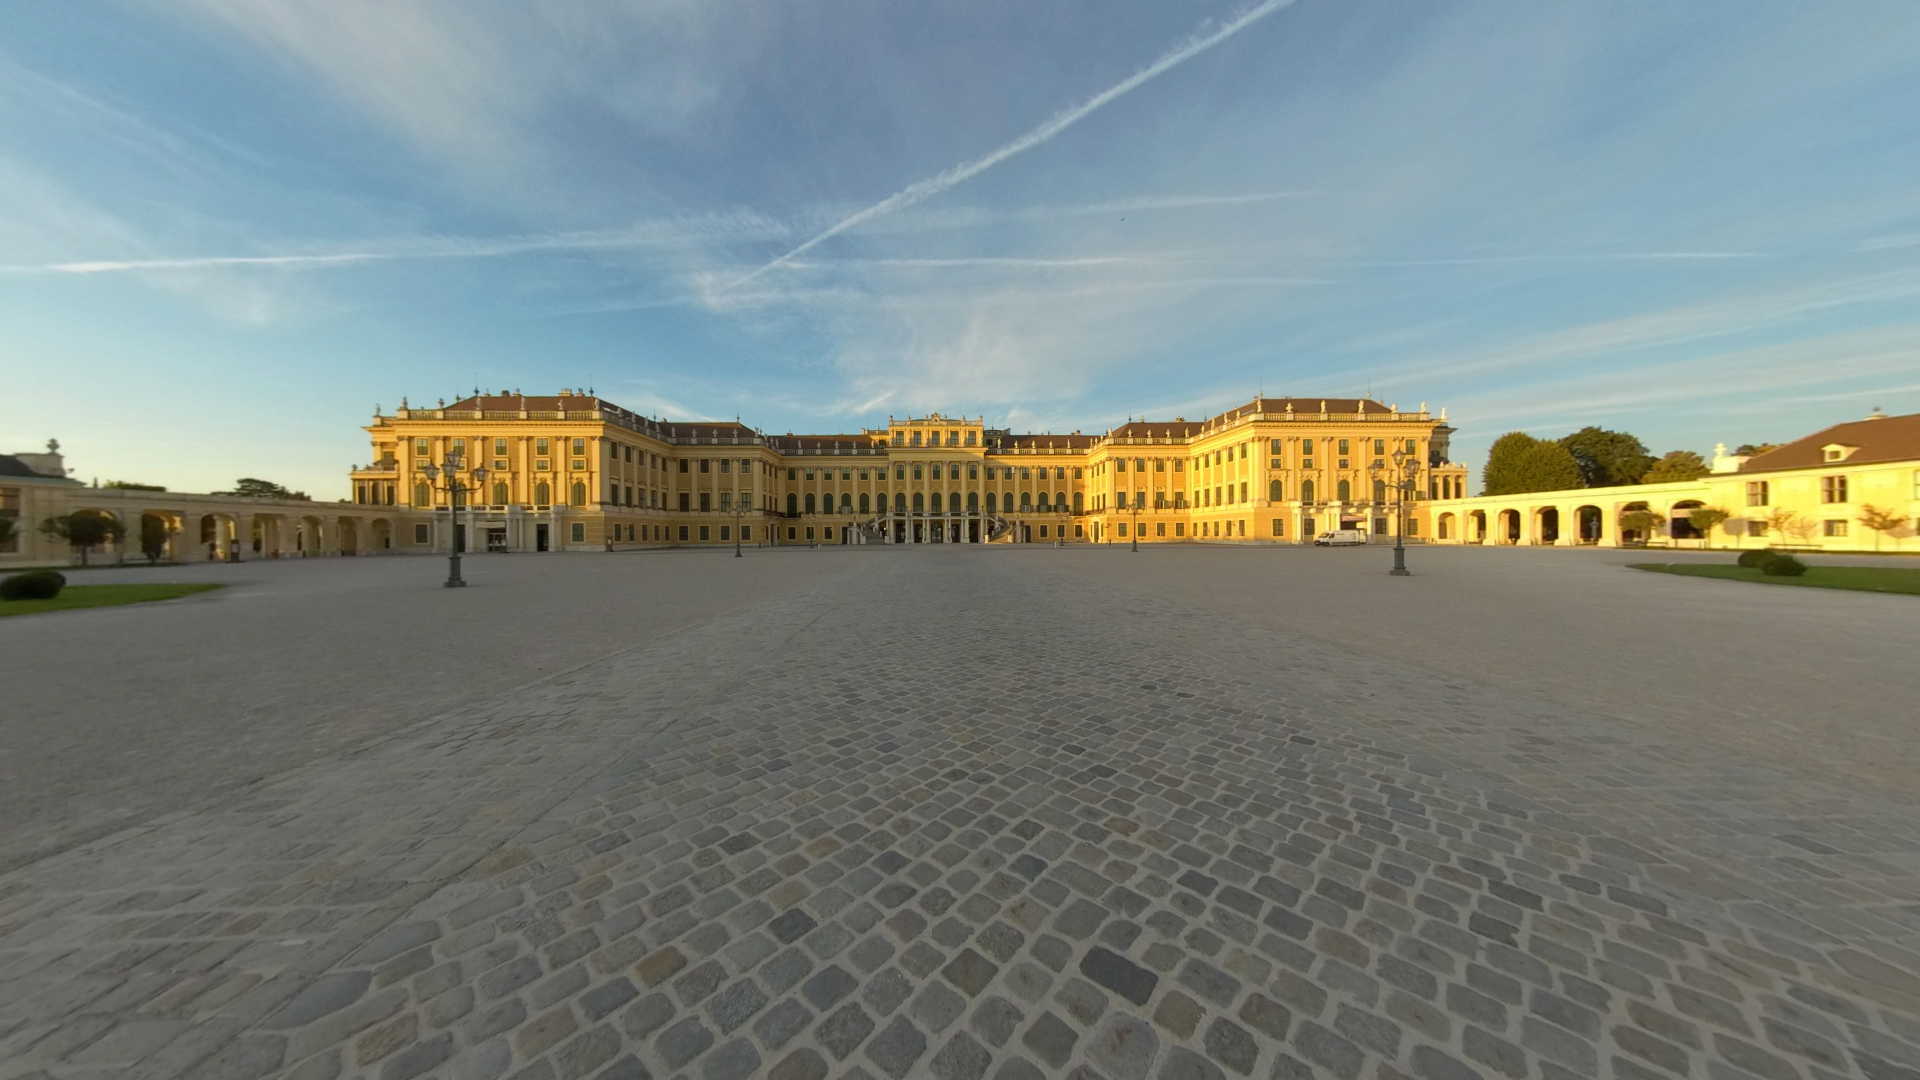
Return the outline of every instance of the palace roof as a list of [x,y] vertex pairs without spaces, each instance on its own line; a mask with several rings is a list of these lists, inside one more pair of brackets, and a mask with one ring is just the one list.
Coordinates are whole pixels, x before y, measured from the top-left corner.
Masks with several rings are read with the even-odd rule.
[[[1895,416],[1876,416],[1832,426],[1748,459],[1741,465],[1740,473],[1765,472],[1816,467],[1824,465],[1858,465],[1920,459],[1920,413]],[[1843,460],[1831,462],[1826,460],[1825,448],[1834,445],[1852,448]]]

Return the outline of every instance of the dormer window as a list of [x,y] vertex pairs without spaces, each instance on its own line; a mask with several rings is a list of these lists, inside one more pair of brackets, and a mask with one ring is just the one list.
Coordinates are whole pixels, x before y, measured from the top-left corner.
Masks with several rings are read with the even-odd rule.
[[1828,444],[1823,447],[1823,462],[1838,462],[1847,460],[1857,447],[1845,444]]

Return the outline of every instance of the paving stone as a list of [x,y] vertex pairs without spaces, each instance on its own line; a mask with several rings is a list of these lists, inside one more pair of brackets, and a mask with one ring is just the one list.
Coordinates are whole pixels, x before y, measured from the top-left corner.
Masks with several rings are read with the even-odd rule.
[[977,1080],[984,1076],[992,1061],[992,1053],[966,1032],[962,1032],[953,1036],[929,1062],[928,1071],[939,1080]]
[[856,1003],[849,1003],[830,1015],[815,1027],[815,1035],[820,1044],[837,1060],[843,1060],[857,1048],[875,1028],[874,1020]]
[[1204,1046],[1209,1057],[1234,1072],[1244,1075],[1251,1074],[1259,1054],[1259,1049],[1252,1035],[1243,1027],[1224,1017],[1218,1017],[1207,1026],[1204,1038]]
[[672,1068],[681,1068],[712,1046],[715,1040],[714,1033],[696,1017],[688,1017],[664,1029],[655,1039],[654,1046],[661,1059]]
[[1022,1045],[1056,1070],[1062,1068],[1071,1055],[1077,1038],[1072,1028],[1051,1012],[1042,1012],[1022,1036]]
[[938,1032],[943,1030],[957,1019],[966,1009],[966,999],[940,983],[935,982],[927,984],[913,1000],[910,1012],[914,1019],[927,1031]]
[[971,948],[961,950],[942,970],[942,975],[969,997],[977,996],[992,979],[997,971],[996,966]]
[[1009,1001],[999,996],[988,996],[976,1007],[970,1019],[970,1027],[989,1044],[995,1047],[1004,1046],[1023,1018],[1023,1013]]
[[755,1074],[762,1062],[758,1052],[749,1040],[742,1038],[729,1041],[716,1048],[701,1061],[700,1069],[703,1080],[742,1080]]
[[1158,976],[1104,947],[1094,946],[1081,960],[1080,969],[1088,978],[1137,1005],[1145,1005],[1151,996],[1158,981]]
[[865,1054],[888,1075],[900,1080],[907,1076],[927,1049],[927,1037],[905,1016],[898,1016],[867,1043]]
[[1226,1075],[1220,1067],[1206,1058],[1184,1047],[1175,1046],[1168,1048],[1157,1074],[1158,1080],[1225,1080]]
[[795,1051],[780,1060],[768,1073],[768,1080],[822,1080],[829,1071],[827,1063],[816,1051],[804,1048]]

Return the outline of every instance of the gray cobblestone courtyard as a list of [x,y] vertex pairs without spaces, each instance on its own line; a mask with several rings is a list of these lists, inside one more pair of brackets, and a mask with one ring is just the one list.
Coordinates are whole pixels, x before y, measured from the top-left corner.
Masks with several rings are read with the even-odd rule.
[[1625,552],[1415,550],[1413,579],[1387,578],[1383,552],[1180,547],[1145,552],[957,547],[474,559],[468,591],[438,590],[427,559],[352,560],[178,570],[236,582],[205,600],[0,621],[10,672],[0,758],[0,1077],[943,1077],[1797,1077],[1920,1077],[1920,751],[1915,741],[1914,598],[1743,586],[1630,572]]

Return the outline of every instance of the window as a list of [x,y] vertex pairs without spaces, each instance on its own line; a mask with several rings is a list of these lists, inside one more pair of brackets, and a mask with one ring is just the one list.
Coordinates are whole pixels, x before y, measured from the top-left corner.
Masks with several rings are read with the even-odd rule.
[[810,515],[816,513],[816,497],[814,493],[807,493],[804,497],[804,512]]
[[1146,471],[1145,459],[1141,458],[1135,458],[1133,464],[1136,472],[1142,472]]
[[534,486],[534,505],[543,506],[549,505],[551,501],[551,488],[549,482],[541,481]]
[[795,528],[790,526],[787,530],[787,539],[792,540],[796,539],[797,531]]
[[576,543],[582,543],[586,540],[585,529],[585,523],[571,523],[570,532],[570,541]]
[[719,540],[726,541],[732,539],[730,526],[723,525],[719,527]]
[[1847,478],[1843,475],[1821,477],[1822,503],[1844,503],[1848,501]]
[[1284,536],[1284,520],[1279,518],[1274,518],[1271,522],[1271,535],[1275,537],[1280,537]]
[[1116,473],[1124,473],[1126,470],[1126,459],[1115,459],[1114,463]]
[[587,489],[584,482],[576,481],[571,485],[571,505],[582,506],[588,505]]
[[1848,535],[1848,522],[1844,519],[1828,519],[1823,522],[1825,536],[1843,538]]
[[1337,482],[1337,497],[1338,501],[1343,503],[1351,501],[1351,485],[1350,481],[1344,479]]
[[1383,456],[1385,452],[1385,440],[1377,438],[1373,440],[1373,454],[1376,456]]
[[1283,485],[1281,480],[1276,478],[1270,481],[1268,498],[1270,502],[1278,502],[1283,501]]
[[1166,534],[1166,524],[1163,522],[1155,523],[1155,535],[1159,537],[1164,537]]
[[1349,454],[1349,440],[1344,438],[1337,441],[1338,454],[1344,456]]
[[492,488],[492,505],[505,505],[510,501],[509,488],[508,484],[504,482],[496,482]]
[[[1239,448],[1239,456],[1243,461],[1248,457],[1249,453],[1248,444],[1242,443]],[[1244,535],[1244,526],[1242,532]]]
[[732,459],[720,459],[720,473],[731,473]]
[[414,544],[427,544],[431,542],[431,526],[424,523],[419,523],[414,525]]
[[1387,532],[1388,519],[1384,517],[1377,517],[1373,519],[1373,532],[1377,535],[1385,535]]
[[431,454],[431,444],[429,439],[425,438],[416,438],[414,441],[414,455],[417,457],[429,457]]
[[870,495],[867,493],[861,493],[858,501],[859,513],[864,515],[870,512]]
[[678,539],[681,541],[687,541],[690,537],[690,527],[682,524],[678,529]]
[[1178,538],[1185,536],[1185,523],[1177,521],[1174,525],[1174,535]]
[[[805,529],[805,538],[809,541],[815,540],[814,528],[810,526]],[[916,434],[916,440],[918,437],[917,432]]]
[[1039,526],[1039,536],[1042,538],[1046,538],[1049,534],[1047,525],[1043,524]]
[[[678,459],[678,471],[683,474],[688,473],[689,469],[689,463],[687,459]],[[790,472],[790,479],[791,477],[791,469]]]
[[1769,505],[1769,481],[1751,481],[1746,484],[1746,505],[1763,507]]
[[720,493],[719,508],[723,511],[731,511],[733,507],[733,493],[724,491]]
[[432,502],[431,488],[426,482],[419,482],[414,487],[413,505],[417,507],[429,507]]
[[536,471],[550,471],[550,459],[541,458],[535,460],[535,467]]
[[1413,518],[1409,518],[1406,523],[1405,534],[1410,537],[1418,535],[1418,520]]
[[753,527],[746,525],[741,525],[739,531],[741,541],[747,541],[752,539],[751,531]]
[[1305,504],[1311,504],[1314,502],[1315,488],[1314,482],[1311,479],[1303,480],[1300,486],[1299,501]]
[[710,472],[711,459],[700,459],[699,464],[699,471],[704,474]]
[[[678,496],[679,510],[686,511],[690,510],[690,494],[682,491]],[[793,497],[789,496],[790,500]]]
[[452,452],[464,456],[466,441],[464,438],[456,438],[451,441]]
[[1123,521],[1117,523],[1117,535],[1122,536],[1128,536],[1128,523]]
[[1244,481],[1239,483],[1238,502],[1246,502],[1249,497],[1249,487],[1248,482]]
[[548,455],[550,452],[550,439],[543,437],[535,440],[536,448],[536,454],[541,455]]
[[584,454],[586,441],[584,438],[574,438],[572,441],[572,452],[577,455]]

